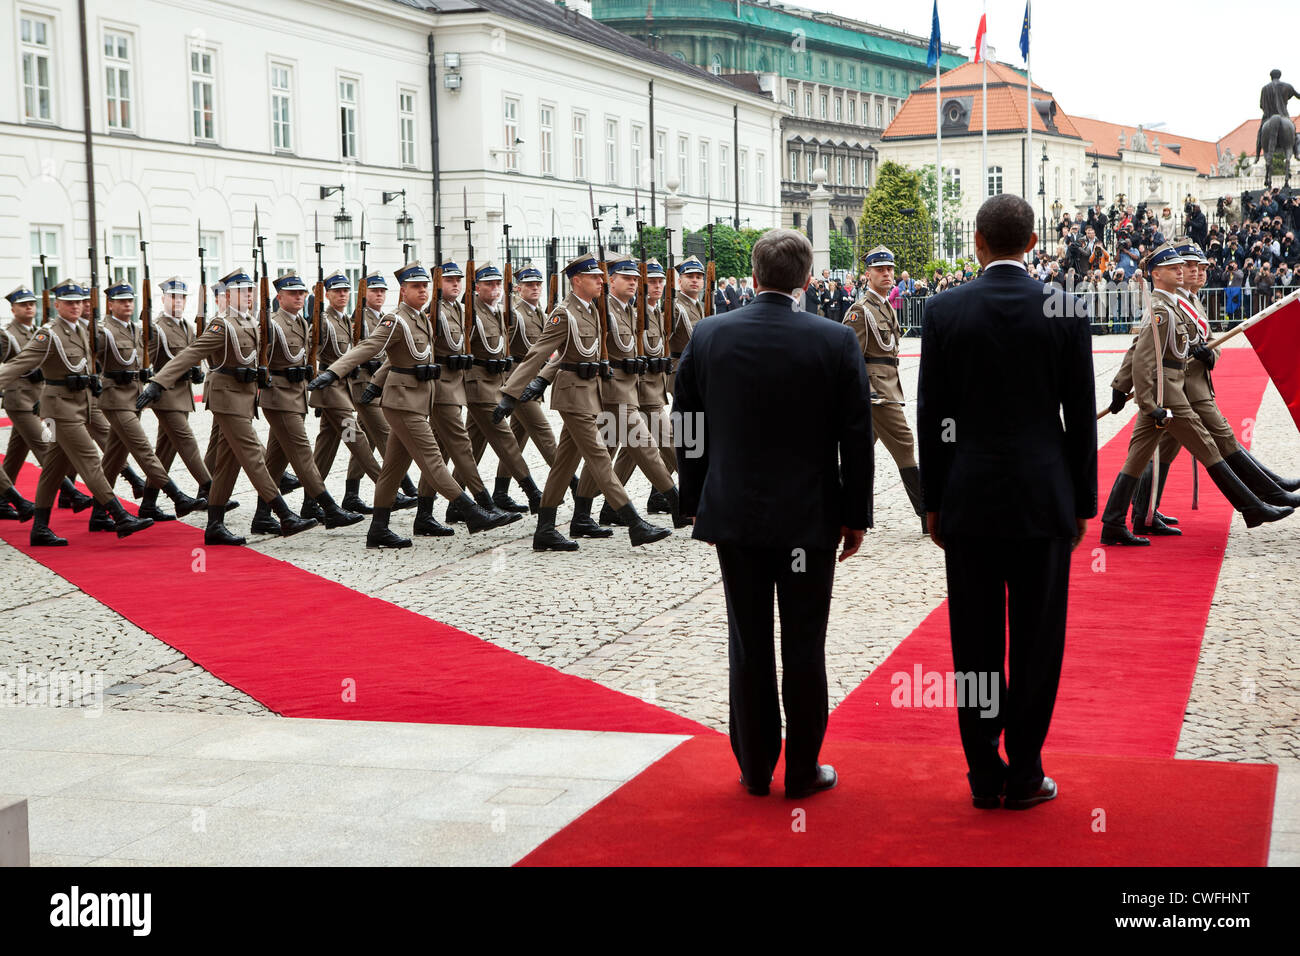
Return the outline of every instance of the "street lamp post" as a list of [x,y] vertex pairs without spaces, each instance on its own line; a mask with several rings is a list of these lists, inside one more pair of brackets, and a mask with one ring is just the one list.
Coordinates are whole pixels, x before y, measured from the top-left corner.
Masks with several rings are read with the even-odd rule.
[[1040,172],[1038,194],[1040,198],[1040,202],[1042,221],[1042,232],[1045,238],[1047,230],[1045,194],[1045,170],[1048,159],[1046,147],[1044,143],[1040,166]]
[[349,241],[353,238],[352,227],[352,219],[346,211],[344,203],[345,188],[342,184],[338,186],[320,186],[320,199],[324,200],[337,191],[340,195],[340,211],[333,217],[335,240]]

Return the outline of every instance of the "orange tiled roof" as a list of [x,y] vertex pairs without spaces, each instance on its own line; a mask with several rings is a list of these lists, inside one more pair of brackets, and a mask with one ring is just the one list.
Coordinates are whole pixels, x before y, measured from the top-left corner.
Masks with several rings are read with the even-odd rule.
[[[1213,175],[1219,156],[1218,148],[1215,143],[1181,136],[1161,130],[1149,131],[1143,130],[1149,144],[1153,137],[1158,141],[1161,165],[1190,169],[1202,175]],[[1131,142],[1137,127],[1080,117],[1073,117],[1074,125],[1088,142],[1087,153],[1095,152],[1102,157],[1119,159],[1119,136],[1122,132],[1126,144]]]
[[[1023,75],[1004,64],[990,61],[988,65],[988,132],[1024,132],[1027,108],[1026,81]],[[911,94],[882,136],[883,140],[934,137],[936,128],[935,82],[932,78]],[[941,94],[944,99],[954,96],[973,96],[968,135],[979,135],[983,127],[982,64],[966,63],[942,74]],[[1071,119],[1057,104],[1055,134],[1075,138],[1082,138]],[[1035,110],[1033,122],[1035,132],[1050,133],[1040,115]],[[1033,84],[1035,99],[1054,98],[1037,84]]]
[[[1218,140],[1217,145],[1220,151],[1231,149],[1235,158],[1245,153],[1253,158],[1255,153],[1256,138],[1261,119],[1255,118],[1241,124],[1225,136]],[[1292,119],[1300,129],[1300,114]]]

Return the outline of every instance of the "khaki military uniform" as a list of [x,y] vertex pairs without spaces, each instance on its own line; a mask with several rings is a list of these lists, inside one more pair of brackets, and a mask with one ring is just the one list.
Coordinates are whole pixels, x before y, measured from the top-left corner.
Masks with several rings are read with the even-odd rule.
[[887,300],[868,288],[863,298],[852,306],[843,321],[855,331],[862,350],[872,390],[876,395],[871,407],[874,434],[886,447],[899,469],[916,467],[915,440],[903,411],[904,399],[898,367],[902,332],[894,311]]
[[[194,374],[192,369],[190,374],[181,378],[174,387],[167,389],[151,407],[158,420],[158,434],[154,453],[168,472],[178,453],[194,479],[201,487],[211,480],[211,473],[199,452],[196,440],[190,428],[189,415],[196,410],[193,394]],[[186,319],[172,317],[161,311],[152,324],[151,365],[158,373],[181,352],[195,342],[195,335]],[[194,366],[198,371],[202,374],[202,366]]]
[[[549,420],[540,401],[518,402],[510,417],[510,428],[521,455],[530,438],[549,467],[554,461],[556,442]],[[513,302],[514,324],[510,341],[510,354],[516,363],[523,361],[527,356],[534,342],[541,336],[545,323],[545,315],[541,309],[531,305],[516,297]],[[477,424],[472,419],[467,428],[476,462],[480,461],[487,442]],[[499,460],[497,478],[509,477],[512,473],[507,461]]]
[[432,379],[421,381],[416,368],[434,365],[436,335],[431,317],[403,303],[380,322],[370,336],[336,360],[328,370],[344,379],[353,369],[383,352],[387,353],[387,362],[377,379],[383,382],[382,412],[389,426],[389,438],[375,492],[375,508],[392,508],[402,479],[413,460],[421,472],[421,488],[430,488],[450,501],[460,497],[462,490],[446,467],[430,420],[435,408],[437,384]]
[[[1135,332],[1133,340],[1110,387],[1127,394],[1133,390],[1133,360],[1139,339],[1145,337],[1150,338],[1151,334],[1149,319],[1144,319]],[[1169,429],[1161,429],[1157,445],[1161,463],[1172,463],[1182,445]]]
[[[309,406],[321,410],[321,420],[313,457],[316,468],[323,481],[328,474],[341,442],[347,446],[353,462],[357,462],[361,472],[374,481],[378,480],[380,466],[359,423],[349,385],[352,379],[346,378],[310,393],[308,397]],[[352,323],[349,316],[327,306],[322,309],[321,338],[318,349],[319,364],[326,367],[343,355],[351,346]]]
[[[467,402],[468,423],[467,430],[476,471],[481,451],[474,448],[475,434],[492,446],[500,464],[506,468],[506,473],[521,482],[530,476],[529,469],[523,458],[520,446],[509,426],[504,420],[494,423],[492,419],[493,412],[501,397],[501,389],[509,375],[508,371],[488,372],[486,362],[511,358],[504,309],[491,310],[482,300],[476,300],[476,314],[470,341],[470,350],[474,357],[474,367],[464,372],[464,385]],[[459,481],[465,482],[463,473],[457,468],[454,473]]]
[[[41,384],[23,376],[3,389],[3,407],[12,424],[4,459],[3,470],[11,481],[17,477],[29,450],[42,466],[50,444],[44,437],[45,429],[37,410],[42,390]],[[36,331],[32,326],[13,321],[0,333],[0,344],[7,354],[3,362],[12,361],[28,344]]]
[[45,454],[35,500],[36,508],[52,508],[62,480],[73,474],[80,474],[97,501],[104,505],[114,498],[112,487],[101,469],[98,451],[88,431],[92,400],[89,388],[74,390],[67,387],[71,375],[89,375],[91,350],[86,326],[76,321],[71,323],[57,317],[34,332],[20,353],[0,368],[0,388],[9,400],[9,390],[34,369],[40,368],[45,379],[40,398],[41,417],[50,423],[51,440]]
[[[671,423],[667,414],[667,372],[647,372],[638,376],[637,391],[639,412],[656,446],[661,452],[660,458],[670,478],[676,469],[675,452],[671,444],[672,438]],[[642,354],[650,358],[665,358],[663,314],[663,298],[647,309]],[[625,485],[637,464],[636,457],[631,449],[625,446],[619,450],[615,463],[615,475]]]
[[135,406],[141,392],[140,370],[143,365],[144,351],[141,339],[141,329],[133,322],[123,322],[109,316],[97,322],[97,362],[104,389],[96,402],[104,415],[110,430],[101,465],[106,475],[117,475],[126,464],[128,456],[133,457],[143,470],[149,487],[162,488],[169,480],[169,475],[157,457],[140,421],[141,412]]
[[301,481],[307,497],[316,498],[327,490],[313,459],[312,448],[305,429],[305,419],[308,407],[306,382],[312,376],[306,365],[311,324],[303,315],[291,315],[280,308],[269,319],[270,346],[268,363],[271,385],[259,391],[260,406],[271,430],[266,449],[266,468],[278,484],[288,464],[292,464],[295,474]]
[[[1240,450],[1234,431],[1217,405],[1210,369],[1198,359],[1189,356],[1185,375],[1184,392],[1190,404],[1213,439],[1221,455],[1225,458]],[[1208,344],[1208,321],[1203,328],[1197,320],[1205,315],[1203,303],[1189,292],[1180,289],[1179,295],[1180,307],[1194,335],[1190,343],[1191,347]],[[1214,349],[1216,362],[1222,349]],[[1192,308],[1189,313],[1182,303]]]
[[[351,395],[358,420],[373,452],[382,454],[388,445],[389,426],[382,412],[382,397],[378,397],[366,405],[361,400],[366,386],[370,384],[383,363],[384,356],[382,351],[378,356],[353,370],[347,379],[347,386]],[[372,334],[384,317],[366,305],[363,312],[363,320],[360,340],[363,341]],[[359,480],[365,472],[363,461],[355,456],[350,456],[347,474],[348,480]]]
[[[665,390],[671,396],[674,391],[676,366],[693,332],[693,326],[704,318],[703,295],[710,294],[707,290],[703,290],[697,300],[679,292],[675,294],[675,311],[670,339],[671,370],[666,376]],[[676,470],[675,440],[670,419],[668,424],[669,439],[661,449],[661,456],[667,468],[671,471]]]
[[[172,359],[152,381],[169,390],[188,377],[190,368],[206,360],[211,370],[205,388],[204,403],[213,417],[214,428],[210,444],[212,484],[208,497],[210,507],[223,507],[228,501],[238,472],[241,468],[248,476],[262,501],[270,502],[280,493],[266,466],[265,454],[252,425],[258,398],[256,372],[259,362],[259,325],[251,315],[240,315],[233,311],[210,319],[201,335]],[[252,375],[250,382],[239,380]]]
[[598,375],[588,379],[580,378],[575,366],[579,362],[599,362],[601,329],[599,316],[594,304],[586,303],[571,291],[550,314],[545,329],[524,361],[516,367],[503,389],[503,393],[517,399],[529,382],[539,374],[554,351],[560,353],[554,368],[554,384],[551,389],[551,408],[560,413],[563,427],[543,493],[541,508],[554,508],[561,503],[580,461],[585,461],[608,504],[617,511],[630,502],[625,490],[614,474],[608,451],[598,432],[596,418],[602,409],[602,383]]
[[1139,334],[1134,347],[1132,364],[1136,404],[1141,409],[1130,440],[1128,456],[1121,470],[1123,474],[1136,478],[1150,461],[1162,436],[1151,414],[1157,406],[1156,375],[1163,376],[1163,400],[1160,404],[1172,414],[1165,427],[1182,446],[1209,468],[1223,459],[1213,440],[1193,410],[1184,392],[1186,359],[1189,346],[1194,334],[1184,313],[1177,306],[1173,296],[1160,290],[1152,292],[1152,316],[1143,334]]
[[[475,496],[484,489],[461,410],[467,403],[466,371],[450,369],[445,359],[448,355],[468,353],[473,344],[465,342],[465,321],[462,301],[443,299],[438,305],[435,352],[442,371],[435,390],[432,422],[439,446],[454,469],[457,479]],[[434,493],[428,485],[421,485],[419,495],[428,497]]]

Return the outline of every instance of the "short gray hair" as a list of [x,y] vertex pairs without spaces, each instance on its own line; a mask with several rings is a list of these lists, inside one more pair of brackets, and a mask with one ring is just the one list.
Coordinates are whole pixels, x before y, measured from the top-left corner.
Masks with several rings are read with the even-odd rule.
[[786,229],[772,229],[762,235],[751,250],[752,271],[755,283],[769,289],[780,290],[791,290],[802,288],[807,282],[812,273],[813,255],[811,243],[802,232]]

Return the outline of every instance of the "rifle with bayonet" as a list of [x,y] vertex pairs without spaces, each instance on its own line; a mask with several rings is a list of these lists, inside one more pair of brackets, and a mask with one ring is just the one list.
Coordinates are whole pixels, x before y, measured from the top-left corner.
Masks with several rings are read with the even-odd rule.
[[113,284],[113,276],[111,264],[111,257],[107,237],[107,231],[105,230],[103,235],[105,252],[104,261],[106,272],[105,276],[106,280],[104,291],[104,313],[108,314],[108,290]]
[[638,208],[636,221],[637,239],[640,253],[639,260],[639,273],[640,283],[637,296],[636,339],[638,350],[636,361],[641,372],[646,371],[649,366],[648,350],[646,344],[647,307],[648,283],[647,260],[644,237],[644,221],[639,218],[640,212]]
[[547,316],[553,311],[557,303],[559,294],[558,237],[552,237],[548,244],[547,268],[548,272],[548,293]]
[[441,236],[443,227],[440,222],[434,226],[435,238],[434,244],[435,264],[433,271],[433,291],[428,308],[430,317],[430,323],[436,340],[438,323],[440,319],[440,306],[442,299],[442,277],[443,279]]
[[675,287],[676,273],[671,238],[673,229],[665,227],[666,253],[665,252],[666,263],[665,267],[666,281],[663,298],[664,332],[665,349],[664,356],[667,371],[672,372],[672,363],[671,342],[675,317],[675,303],[676,291]]
[[[90,347],[87,358],[88,362],[87,372],[91,376],[97,375],[96,366],[97,334],[99,322],[100,311],[98,289],[97,258],[95,249],[93,245],[89,247],[89,258],[91,271],[90,312],[88,321],[89,325],[89,337]],[[111,286],[111,272],[106,277]]]
[[152,298],[150,269],[147,257],[147,243],[144,237],[141,214],[138,212],[139,245],[144,273],[140,300],[141,306],[141,346],[142,350],[140,380],[147,382],[152,376],[150,345],[152,338]]
[[[464,269],[466,286],[462,299],[464,316],[463,347],[466,356],[472,355],[472,325],[474,317],[475,295],[475,275],[474,252],[472,241],[472,220],[468,217],[467,188],[463,193],[463,212],[467,243],[467,261]],[[462,364],[468,360],[463,358]]]
[[43,250],[43,232],[38,227],[37,232],[39,260],[41,270],[42,286],[41,300],[42,306],[40,316],[35,324],[36,327],[49,323],[51,306],[50,302],[49,281],[47,266],[47,257]]
[[607,296],[608,292],[608,278],[603,241],[600,228],[600,218],[597,214],[592,187],[589,181],[589,205],[593,228],[596,232],[601,276],[601,286],[596,305],[601,326],[600,341],[600,374],[603,379],[613,378],[613,370],[609,361],[608,344],[609,325]]
[[196,307],[195,325],[196,329],[196,337],[202,335],[204,329],[206,308],[206,275],[204,258],[205,254],[200,221],[198,227],[198,254],[200,270],[198,292],[198,299]]
[[364,315],[368,289],[367,276],[368,272],[366,251],[369,244],[365,237],[365,215],[363,210],[361,222],[361,236],[360,240],[361,258],[361,275],[357,297],[354,309],[352,328],[352,345],[357,345],[365,336]]
[[324,283],[322,253],[322,244],[319,239],[319,230],[318,213],[315,213],[314,247],[317,259],[318,274],[313,293],[313,298],[309,346],[308,365],[310,369],[309,376],[314,378],[317,373],[324,295]]
[[503,358],[507,372],[513,363],[512,351],[514,314],[513,305],[513,279],[512,256],[509,241],[509,224],[505,222],[505,198],[503,194],[503,233],[505,245],[505,265],[503,281],[503,329],[501,343],[503,347]]
[[702,315],[706,317],[714,315],[714,294],[716,283],[716,269],[714,261],[714,224],[711,220],[706,227],[708,239],[707,244],[707,256],[705,286],[702,307]]
[[269,283],[264,247],[264,236],[260,235],[258,211],[255,206],[255,219],[254,228],[256,248],[254,253],[255,261],[260,255],[259,300],[259,354],[258,383],[260,388],[268,388],[272,384],[269,370],[270,352],[270,306]]

